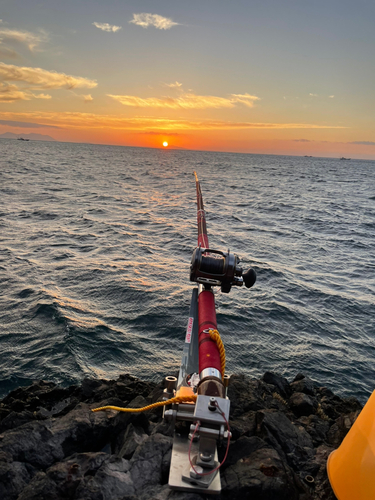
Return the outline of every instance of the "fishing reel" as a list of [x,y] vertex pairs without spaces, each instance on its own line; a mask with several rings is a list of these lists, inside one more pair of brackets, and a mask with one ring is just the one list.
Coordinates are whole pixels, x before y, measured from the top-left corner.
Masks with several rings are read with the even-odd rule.
[[239,265],[240,260],[238,256],[229,252],[225,253],[217,250],[207,249],[202,249],[200,245],[193,252],[190,269],[190,281],[196,282],[205,285],[206,287],[217,286],[221,286],[222,293],[229,293],[233,285],[240,286],[244,284],[248,288],[252,287],[256,280],[256,274],[254,270],[250,269],[243,275],[243,270]]

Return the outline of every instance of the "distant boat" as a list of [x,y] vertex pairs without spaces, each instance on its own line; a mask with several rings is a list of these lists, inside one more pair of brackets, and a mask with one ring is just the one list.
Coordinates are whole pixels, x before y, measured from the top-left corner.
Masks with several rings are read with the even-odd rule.
[[351,158],[349,158],[341,157],[340,160],[351,160]]
[[20,138],[17,138],[17,140],[25,141],[29,141],[30,140],[26,138],[26,139],[22,137],[18,137]]

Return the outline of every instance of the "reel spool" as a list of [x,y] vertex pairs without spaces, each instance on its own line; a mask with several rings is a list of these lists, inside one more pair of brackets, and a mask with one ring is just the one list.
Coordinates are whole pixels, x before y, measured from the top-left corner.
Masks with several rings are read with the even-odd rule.
[[208,249],[203,249],[199,246],[193,252],[190,269],[190,281],[196,282],[205,285],[206,289],[212,286],[221,286],[222,293],[229,293],[233,285],[241,287],[244,283],[247,288],[253,287],[256,280],[256,274],[254,270],[250,269],[243,275],[243,270],[239,265],[240,260],[238,256],[230,253],[229,248],[227,253],[216,250]]

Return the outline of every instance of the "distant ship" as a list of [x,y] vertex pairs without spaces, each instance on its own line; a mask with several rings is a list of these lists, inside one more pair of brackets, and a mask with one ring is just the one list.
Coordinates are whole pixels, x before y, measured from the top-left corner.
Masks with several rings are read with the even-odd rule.
[[30,140],[26,138],[26,139],[22,137],[18,137],[20,138],[17,138],[17,140],[25,141],[29,141]]
[[341,157],[340,160],[351,160],[351,158],[349,158]]

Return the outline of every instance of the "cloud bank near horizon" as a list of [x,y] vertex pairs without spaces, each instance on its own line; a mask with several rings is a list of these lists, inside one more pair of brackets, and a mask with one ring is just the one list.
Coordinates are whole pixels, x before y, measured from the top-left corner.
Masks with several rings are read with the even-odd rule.
[[[146,107],[157,108],[182,109],[197,109],[220,108],[233,108],[238,102],[248,107],[253,107],[255,101],[260,100],[259,97],[248,94],[231,94],[231,98],[226,98],[214,96],[201,96],[190,93],[186,93],[176,98],[167,96],[160,98],[143,98],[135,96],[123,95],[117,95],[107,94],[108,96],[126,106],[148,108]],[[175,86],[175,84],[170,84]]]
[[51,125],[49,125],[37,123],[18,121],[8,120],[0,120],[0,125],[4,125],[12,127],[20,128],[50,128],[59,129],[62,127]]
[[148,117],[141,116],[125,118],[120,116],[106,115],[101,115],[93,113],[69,112],[57,113],[59,112],[43,112],[13,113],[7,112],[2,114],[5,119],[7,116],[10,120],[16,118],[27,121],[34,120],[37,122],[43,121],[47,124],[64,128],[85,129],[103,129],[103,127],[121,130],[140,130],[145,132],[158,130],[163,132],[182,130],[186,131],[197,130],[222,130],[257,129],[343,129],[348,128],[342,126],[309,124],[303,123],[266,123],[244,122],[234,122],[219,120],[191,120]]

